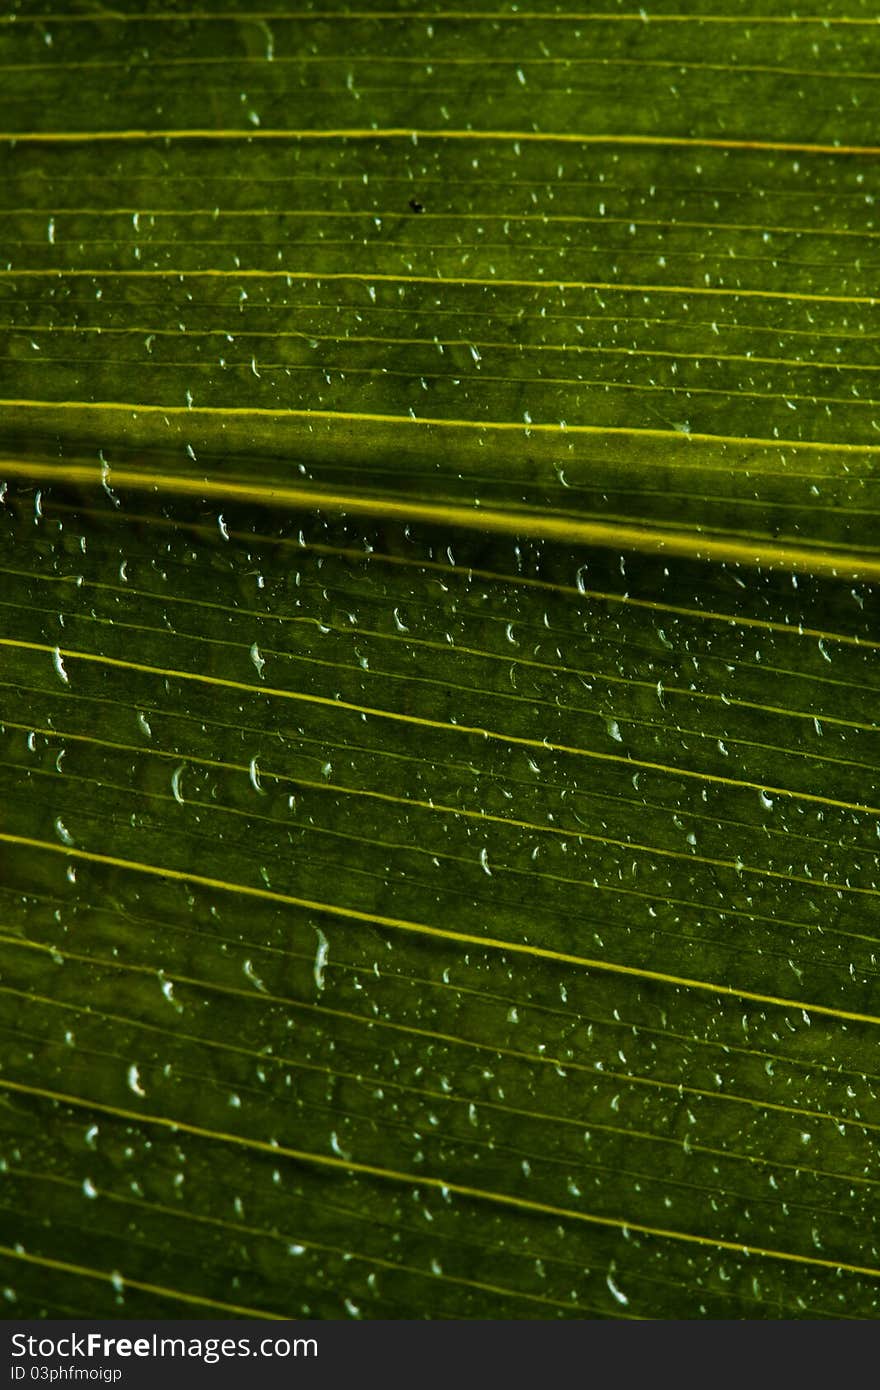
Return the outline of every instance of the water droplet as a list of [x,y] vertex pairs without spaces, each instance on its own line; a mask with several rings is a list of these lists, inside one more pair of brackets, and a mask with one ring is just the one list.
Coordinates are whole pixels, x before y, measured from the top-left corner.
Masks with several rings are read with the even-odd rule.
[[316,987],[319,991],[323,991],[325,982],[324,973],[329,953],[329,943],[327,937],[320,928],[315,928],[318,941],[313,970]]
[[346,1160],[350,1160],[351,1155],[341,1147],[338,1137],[335,1131],[331,1133],[330,1142],[333,1152],[338,1156]]
[[75,846],[75,841],[73,837],[67,829],[59,817],[56,817],[54,824],[55,831],[59,840],[65,845],[71,847]]
[[181,789],[181,779],[186,766],[185,764],[180,764],[172,773],[171,784],[174,799],[181,805],[185,804]]
[[163,978],[161,970],[159,973],[160,987],[163,996],[170,1005],[179,1013],[183,1013],[183,1005],[176,1000],[173,993],[173,981]]
[[146,1097],[146,1091],[140,1086],[139,1070],[136,1064],[131,1064],[128,1069],[127,1074],[127,1083],[130,1090],[136,1095],[141,1098]]
[[611,1273],[609,1272],[606,1277],[606,1283],[610,1291],[616,1300],[622,1305],[626,1306],[629,1302],[628,1298],[615,1283]]
[[53,650],[53,662],[56,672],[61,680],[66,684],[69,684],[69,677],[65,669],[60,648],[56,647]]
[[243,964],[243,972],[248,979],[254,984],[256,988],[263,992],[267,992],[266,987],[255,971],[252,963],[250,959],[246,959]]
[[257,792],[261,794],[265,794],[260,779],[260,775],[256,755],[251,758],[249,766],[249,777],[252,785]]
[[257,22],[257,27],[264,33],[266,42],[265,53],[265,60],[271,63],[274,59],[274,37],[270,26],[265,21],[261,20]]

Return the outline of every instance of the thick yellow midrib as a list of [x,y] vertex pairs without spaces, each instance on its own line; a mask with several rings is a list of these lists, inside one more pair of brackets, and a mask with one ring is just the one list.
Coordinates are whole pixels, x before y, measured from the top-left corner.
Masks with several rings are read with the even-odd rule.
[[[97,467],[77,464],[47,465],[37,460],[0,460],[0,476],[27,478],[47,485],[53,482],[92,485],[105,481],[108,486],[277,507],[298,507],[430,525],[451,526],[509,536],[530,536],[574,545],[633,550],[709,562],[768,567],[867,581],[880,579],[880,556],[867,547],[841,550],[778,543],[757,536],[753,543],[716,534],[699,534],[654,525],[630,525],[595,519],[407,498],[354,494],[319,488],[237,482],[124,468],[103,474]],[[335,420],[352,425],[364,423],[468,428],[477,431],[505,430],[555,433],[676,437],[674,431],[619,431],[583,426],[567,427],[472,421],[414,420],[405,417],[248,408],[236,412],[199,408],[128,405],[113,403],[0,401],[0,406],[19,406],[62,411],[73,408],[86,411],[108,409],[141,414],[175,415],[179,414],[281,418],[288,417]],[[870,454],[875,451],[869,445],[815,444],[816,449]],[[786,447],[781,441],[740,440],[739,445]]]
[[[489,570],[469,564],[466,573],[469,582],[472,577],[581,601],[594,600],[607,605],[669,615],[700,623],[712,623],[735,629],[739,627],[799,640],[821,640],[842,644],[869,652],[880,651],[880,642],[855,634],[721,611],[676,605],[657,599],[641,598],[622,591],[617,593],[516,574]],[[251,545],[257,542],[286,550],[294,543],[297,551],[343,558],[361,564],[382,565],[442,574],[447,582],[461,582],[464,572],[446,562],[373,550],[368,553],[350,546],[334,546],[312,541],[293,541],[289,537],[251,531],[244,532],[228,527],[230,538]],[[182,531],[201,536],[216,536],[216,525],[128,512],[129,519],[138,523]],[[105,513],[86,506],[76,508],[53,499],[53,510],[69,516],[80,515],[104,519]],[[90,579],[90,585],[122,592],[121,586],[101,585]],[[144,596],[150,599],[165,598],[153,591],[144,590]],[[34,576],[33,571],[15,571],[7,568],[6,572]],[[205,601],[182,599],[178,594],[177,601],[197,604]],[[71,576],[58,576],[59,582],[71,582]],[[247,616],[258,616],[254,611],[248,611]],[[273,615],[260,613],[264,619]]]

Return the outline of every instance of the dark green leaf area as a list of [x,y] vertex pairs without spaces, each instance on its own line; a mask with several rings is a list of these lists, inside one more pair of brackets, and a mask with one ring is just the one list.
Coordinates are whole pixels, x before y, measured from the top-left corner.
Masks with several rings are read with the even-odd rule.
[[135,494],[41,495],[20,487],[4,508],[0,676],[0,920],[3,932],[0,1214],[13,1312],[336,1316],[876,1316],[876,1138],[876,808],[872,805],[875,596],[863,585],[791,576],[393,526],[375,529],[225,508],[164,509]]

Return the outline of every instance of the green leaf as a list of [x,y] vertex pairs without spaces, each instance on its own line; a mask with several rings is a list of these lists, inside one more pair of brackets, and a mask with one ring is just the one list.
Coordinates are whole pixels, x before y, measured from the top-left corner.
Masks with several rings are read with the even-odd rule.
[[676,5],[659,15],[511,7],[238,10],[228,1],[198,11],[151,2],[141,9],[19,5],[2,20],[0,527],[0,1278],[10,1316],[579,1317],[872,1317],[878,1315],[877,1142],[879,731],[875,240],[876,20],[861,4],[798,18],[765,0]]

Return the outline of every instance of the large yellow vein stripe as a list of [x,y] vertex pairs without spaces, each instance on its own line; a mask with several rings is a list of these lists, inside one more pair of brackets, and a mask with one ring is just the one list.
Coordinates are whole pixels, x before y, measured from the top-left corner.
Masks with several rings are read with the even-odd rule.
[[[627,593],[617,593],[510,574],[469,566],[467,571],[468,581],[474,577],[581,599],[593,599],[608,605],[619,605],[653,612],[674,614],[697,622],[704,621],[774,633],[801,640],[822,639],[871,651],[880,650],[880,643],[854,634],[745,616],[713,609],[699,609],[652,599],[638,599]],[[462,579],[462,573],[447,562],[419,559],[373,550],[368,557],[371,564],[424,569],[453,579]],[[201,536],[216,536],[216,523],[210,525],[130,513],[129,518],[141,524],[182,529]],[[295,548],[323,555],[340,556],[361,564],[365,558],[363,550],[347,547],[338,547],[309,542],[304,546],[297,540]],[[285,547],[292,544],[291,539],[250,531],[244,532],[228,527],[230,538],[252,545],[257,539],[262,544]],[[65,503],[53,501],[53,510],[67,514],[73,510]],[[5,573],[35,577],[33,572],[6,568]],[[80,508],[83,515],[100,515],[89,508]],[[70,576],[58,576],[58,582],[71,582]],[[122,586],[104,586],[120,592]]]
[[638,133],[545,132],[495,129],[415,129],[411,127],[311,129],[246,127],[226,129],[193,127],[184,129],[136,129],[17,131],[0,131],[0,141],[19,143],[124,143],[164,140],[259,141],[360,140],[492,141],[496,142],[686,148],[816,155],[877,157],[880,146],[703,137],[663,136]]
[[678,988],[696,990],[763,1006],[795,1010],[845,1021],[880,1026],[880,1016],[780,996],[768,995],[732,986],[554,950],[519,941],[512,941],[453,930],[411,920],[367,912],[339,904],[314,900],[259,887],[214,878],[196,873],[95,852],[0,831],[0,843],[53,854],[102,866],[191,884],[217,891],[228,892],[396,931],[400,931],[452,944],[502,952],[586,970],[593,970]]
[[49,11],[30,14],[17,11],[0,17],[0,24],[20,26],[29,23],[129,23],[204,22],[227,23],[285,21],[327,22],[333,18],[374,22],[450,20],[457,22],[558,22],[629,23],[640,25],[663,23],[703,25],[722,24],[747,28],[754,25],[805,27],[809,25],[875,27],[880,25],[880,18],[873,16],[836,16],[825,14],[788,14],[648,13],[644,10],[619,12],[604,11],[466,10],[447,9],[383,10],[326,9],[316,10],[165,10],[125,12],[104,7],[93,11],[69,12]]
[[880,1268],[765,1247],[635,1222],[628,1219],[581,1211],[489,1189],[484,1189],[427,1174],[416,1174],[296,1148],[225,1131],[216,1131],[171,1117],[114,1106],[87,1098],[0,1078],[0,1090],[99,1112],[130,1122],[151,1125],[210,1141],[228,1143],[251,1150],[340,1173],[369,1177],[422,1189],[427,1188],[474,1201],[487,1202],[529,1213],[622,1231],[626,1230],[650,1237],[734,1252],[740,1255],[795,1263],[879,1279]]
[[[125,1276],[123,1280],[125,1287],[162,1298],[172,1299],[229,1316],[260,1319],[284,1320],[284,1315],[195,1295],[184,1290],[143,1281]],[[20,1246],[12,1247],[0,1244],[0,1258],[15,1260],[59,1273],[94,1279],[115,1285],[119,1277],[117,1272],[103,1270],[24,1250]],[[16,1089],[11,1083],[6,1089]]]
[[[497,534],[536,537],[573,545],[635,550],[726,564],[757,566],[864,580],[880,580],[880,557],[847,551],[777,543],[760,536],[748,541],[642,525],[630,525],[584,517],[568,517],[532,511],[433,502],[412,498],[398,500],[384,495],[351,494],[313,487],[247,483],[122,468],[111,471],[87,465],[45,465],[37,460],[0,460],[0,476],[30,478],[44,486],[53,483],[93,484],[103,482],[111,486],[252,504],[327,510],[344,514],[471,529]],[[388,423],[522,431],[528,428],[519,424],[432,420],[308,411],[282,411],[241,408],[240,415],[337,419],[342,423]],[[112,409],[163,414],[187,413],[187,408],[113,405]],[[94,409],[99,407],[85,403],[43,403],[44,407]],[[601,434],[614,432],[585,426],[570,429]],[[222,415],[234,413],[203,407],[202,413]],[[0,405],[35,403],[6,401]],[[772,441],[740,441],[761,445]],[[620,431],[635,436],[640,431]]]
[[[693,432],[686,434],[679,430],[667,428],[470,419],[300,408],[245,406],[208,406],[106,401],[0,398],[0,407],[12,409],[99,411],[188,416],[296,418],[353,424],[383,424],[509,432],[525,435],[540,434],[662,439],[686,446],[705,443],[755,449],[770,449],[780,452],[799,449],[835,454],[877,457],[879,445],[843,442],[804,440],[783,437],[730,435]],[[31,477],[36,467],[44,468],[43,460],[0,458],[0,467]],[[78,474],[71,481],[94,481],[97,471],[93,466],[87,478]],[[151,474],[148,481],[152,485],[166,480]],[[78,467],[67,463],[58,473]],[[138,477],[137,469],[130,476]]]
[[472,287],[499,289],[519,288],[561,292],[594,290],[606,293],[663,294],[681,296],[779,300],[788,303],[819,303],[876,306],[880,301],[877,296],[849,295],[713,285],[652,284],[623,281],[569,281],[547,277],[539,279],[426,275],[362,271],[302,271],[293,269],[223,268],[202,268],[122,269],[111,267],[57,267],[14,268],[8,265],[0,269],[0,280],[94,278],[146,280],[163,279],[282,280],[290,284],[296,281],[322,283],[347,282],[426,285],[432,287]]

